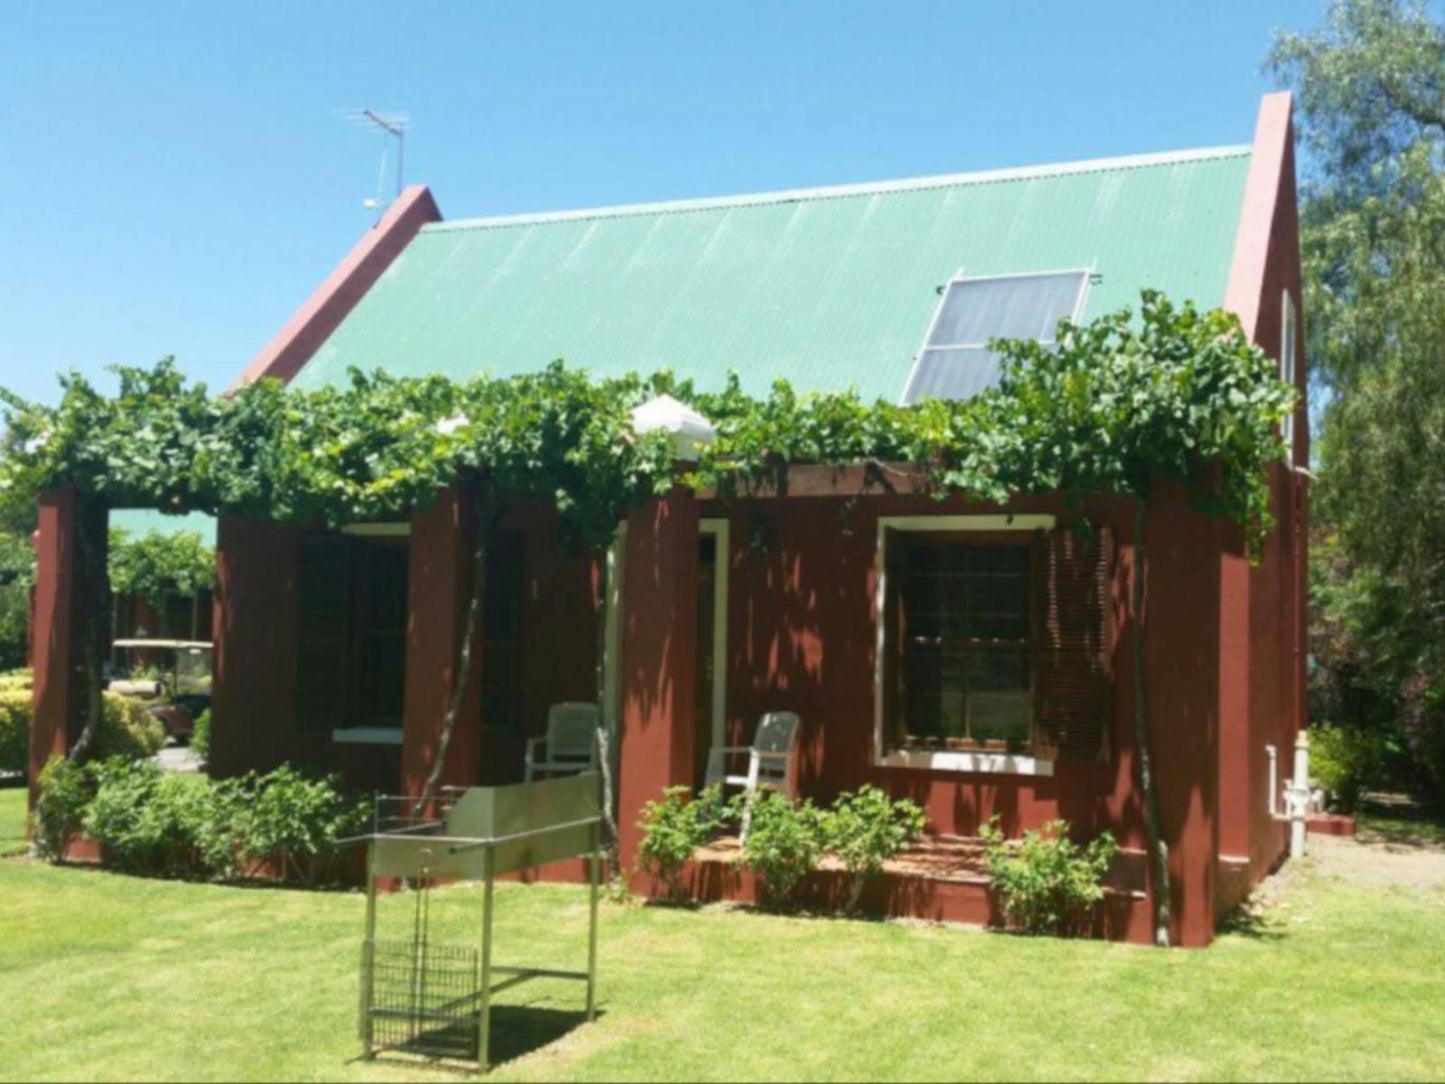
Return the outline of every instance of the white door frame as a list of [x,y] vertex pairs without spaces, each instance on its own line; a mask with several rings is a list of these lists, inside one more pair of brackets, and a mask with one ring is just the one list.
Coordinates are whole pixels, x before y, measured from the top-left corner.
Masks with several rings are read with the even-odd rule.
[[715,561],[713,615],[713,678],[711,694],[711,739],[713,748],[722,747],[725,743],[728,642],[728,610],[730,567],[730,524],[727,518],[703,518],[699,525],[699,534],[715,536]]

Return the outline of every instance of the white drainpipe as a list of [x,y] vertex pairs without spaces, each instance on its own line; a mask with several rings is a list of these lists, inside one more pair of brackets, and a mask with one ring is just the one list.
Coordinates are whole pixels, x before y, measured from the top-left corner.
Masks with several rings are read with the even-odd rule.
[[1269,760],[1269,810],[1272,820],[1290,823],[1290,856],[1295,859],[1306,854],[1306,823],[1311,802],[1309,782],[1309,743],[1307,730],[1300,730],[1297,735],[1294,752],[1293,778],[1285,781],[1283,792],[1284,814],[1278,811],[1277,796],[1280,792],[1278,786],[1278,754],[1275,746],[1267,744],[1266,749]]

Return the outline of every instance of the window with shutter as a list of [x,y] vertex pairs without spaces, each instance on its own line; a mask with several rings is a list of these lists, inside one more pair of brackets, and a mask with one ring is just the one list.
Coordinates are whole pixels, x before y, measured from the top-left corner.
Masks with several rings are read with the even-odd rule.
[[362,538],[328,532],[305,533],[300,539],[298,584],[296,701],[298,729],[310,733],[366,728],[398,729],[402,726],[408,603],[408,547],[404,541],[382,538]]
[[1025,752],[1047,759],[1099,759],[1107,755],[1109,688],[1108,579],[1112,565],[1112,537],[1106,529],[1088,535],[1067,530],[975,532],[886,530],[883,537],[885,585],[880,607],[881,687],[885,751],[967,750]]
[[1113,564],[1113,535],[1107,528],[1088,533],[1065,529],[1042,532],[1039,545],[1043,583],[1039,601],[1042,608],[1037,659],[1038,689],[1036,747],[1061,759],[1084,760],[1104,759],[1108,756],[1111,707],[1109,583]]
[[484,638],[482,650],[482,726],[489,731],[516,733],[520,706],[521,658],[521,618],[523,606],[523,549],[521,535],[497,531],[490,536],[488,544],[483,622]]
[[339,534],[304,534],[300,540],[298,587],[297,642],[297,723],[302,732],[328,732],[342,725],[345,716],[350,592],[350,539]]

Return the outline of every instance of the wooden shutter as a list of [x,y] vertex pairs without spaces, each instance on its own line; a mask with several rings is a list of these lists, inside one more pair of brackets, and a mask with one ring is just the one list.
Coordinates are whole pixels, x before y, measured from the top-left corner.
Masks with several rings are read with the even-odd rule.
[[1036,745],[1041,755],[1051,755],[1064,760],[1102,760],[1108,758],[1112,713],[1112,644],[1110,610],[1110,586],[1114,561],[1113,533],[1106,528],[1087,533],[1064,528],[1041,532],[1037,547],[1041,577],[1036,643],[1037,707]]
[[903,743],[907,708],[905,678],[903,661],[905,649],[903,607],[901,603],[907,571],[907,539],[903,532],[887,527],[884,533],[884,594],[880,619],[883,631],[881,639],[883,684],[882,697],[883,721],[882,740],[885,753],[899,748]]
[[341,724],[345,716],[347,693],[348,624],[351,596],[351,539],[328,532],[302,535],[299,550],[296,705],[298,728],[304,732],[328,732]]

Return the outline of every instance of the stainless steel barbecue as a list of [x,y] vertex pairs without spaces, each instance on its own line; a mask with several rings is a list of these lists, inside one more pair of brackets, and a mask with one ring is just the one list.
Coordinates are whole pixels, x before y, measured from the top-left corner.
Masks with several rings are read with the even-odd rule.
[[[367,1058],[391,1050],[434,1059],[474,1061],[487,1069],[493,994],[518,983],[540,976],[586,981],[586,1019],[594,1019],[602,819],[599,774],[588,773],[524,784],[446,790],[432,807],[418,815],[407,798],[378,797],[374,826],[368,842],[366,935],[363,949],[359,1030]],[[493,884],[496,877],[575,857],[589,860],[590,897],[587,966],[585,972],[493,964]],[[479,944],[437,942],[431,938],[430,893],[434,881],[473,880],[484,883]],[[407,881],[415,890],[411,939],[377,940],[377,884],[382,877]]]

